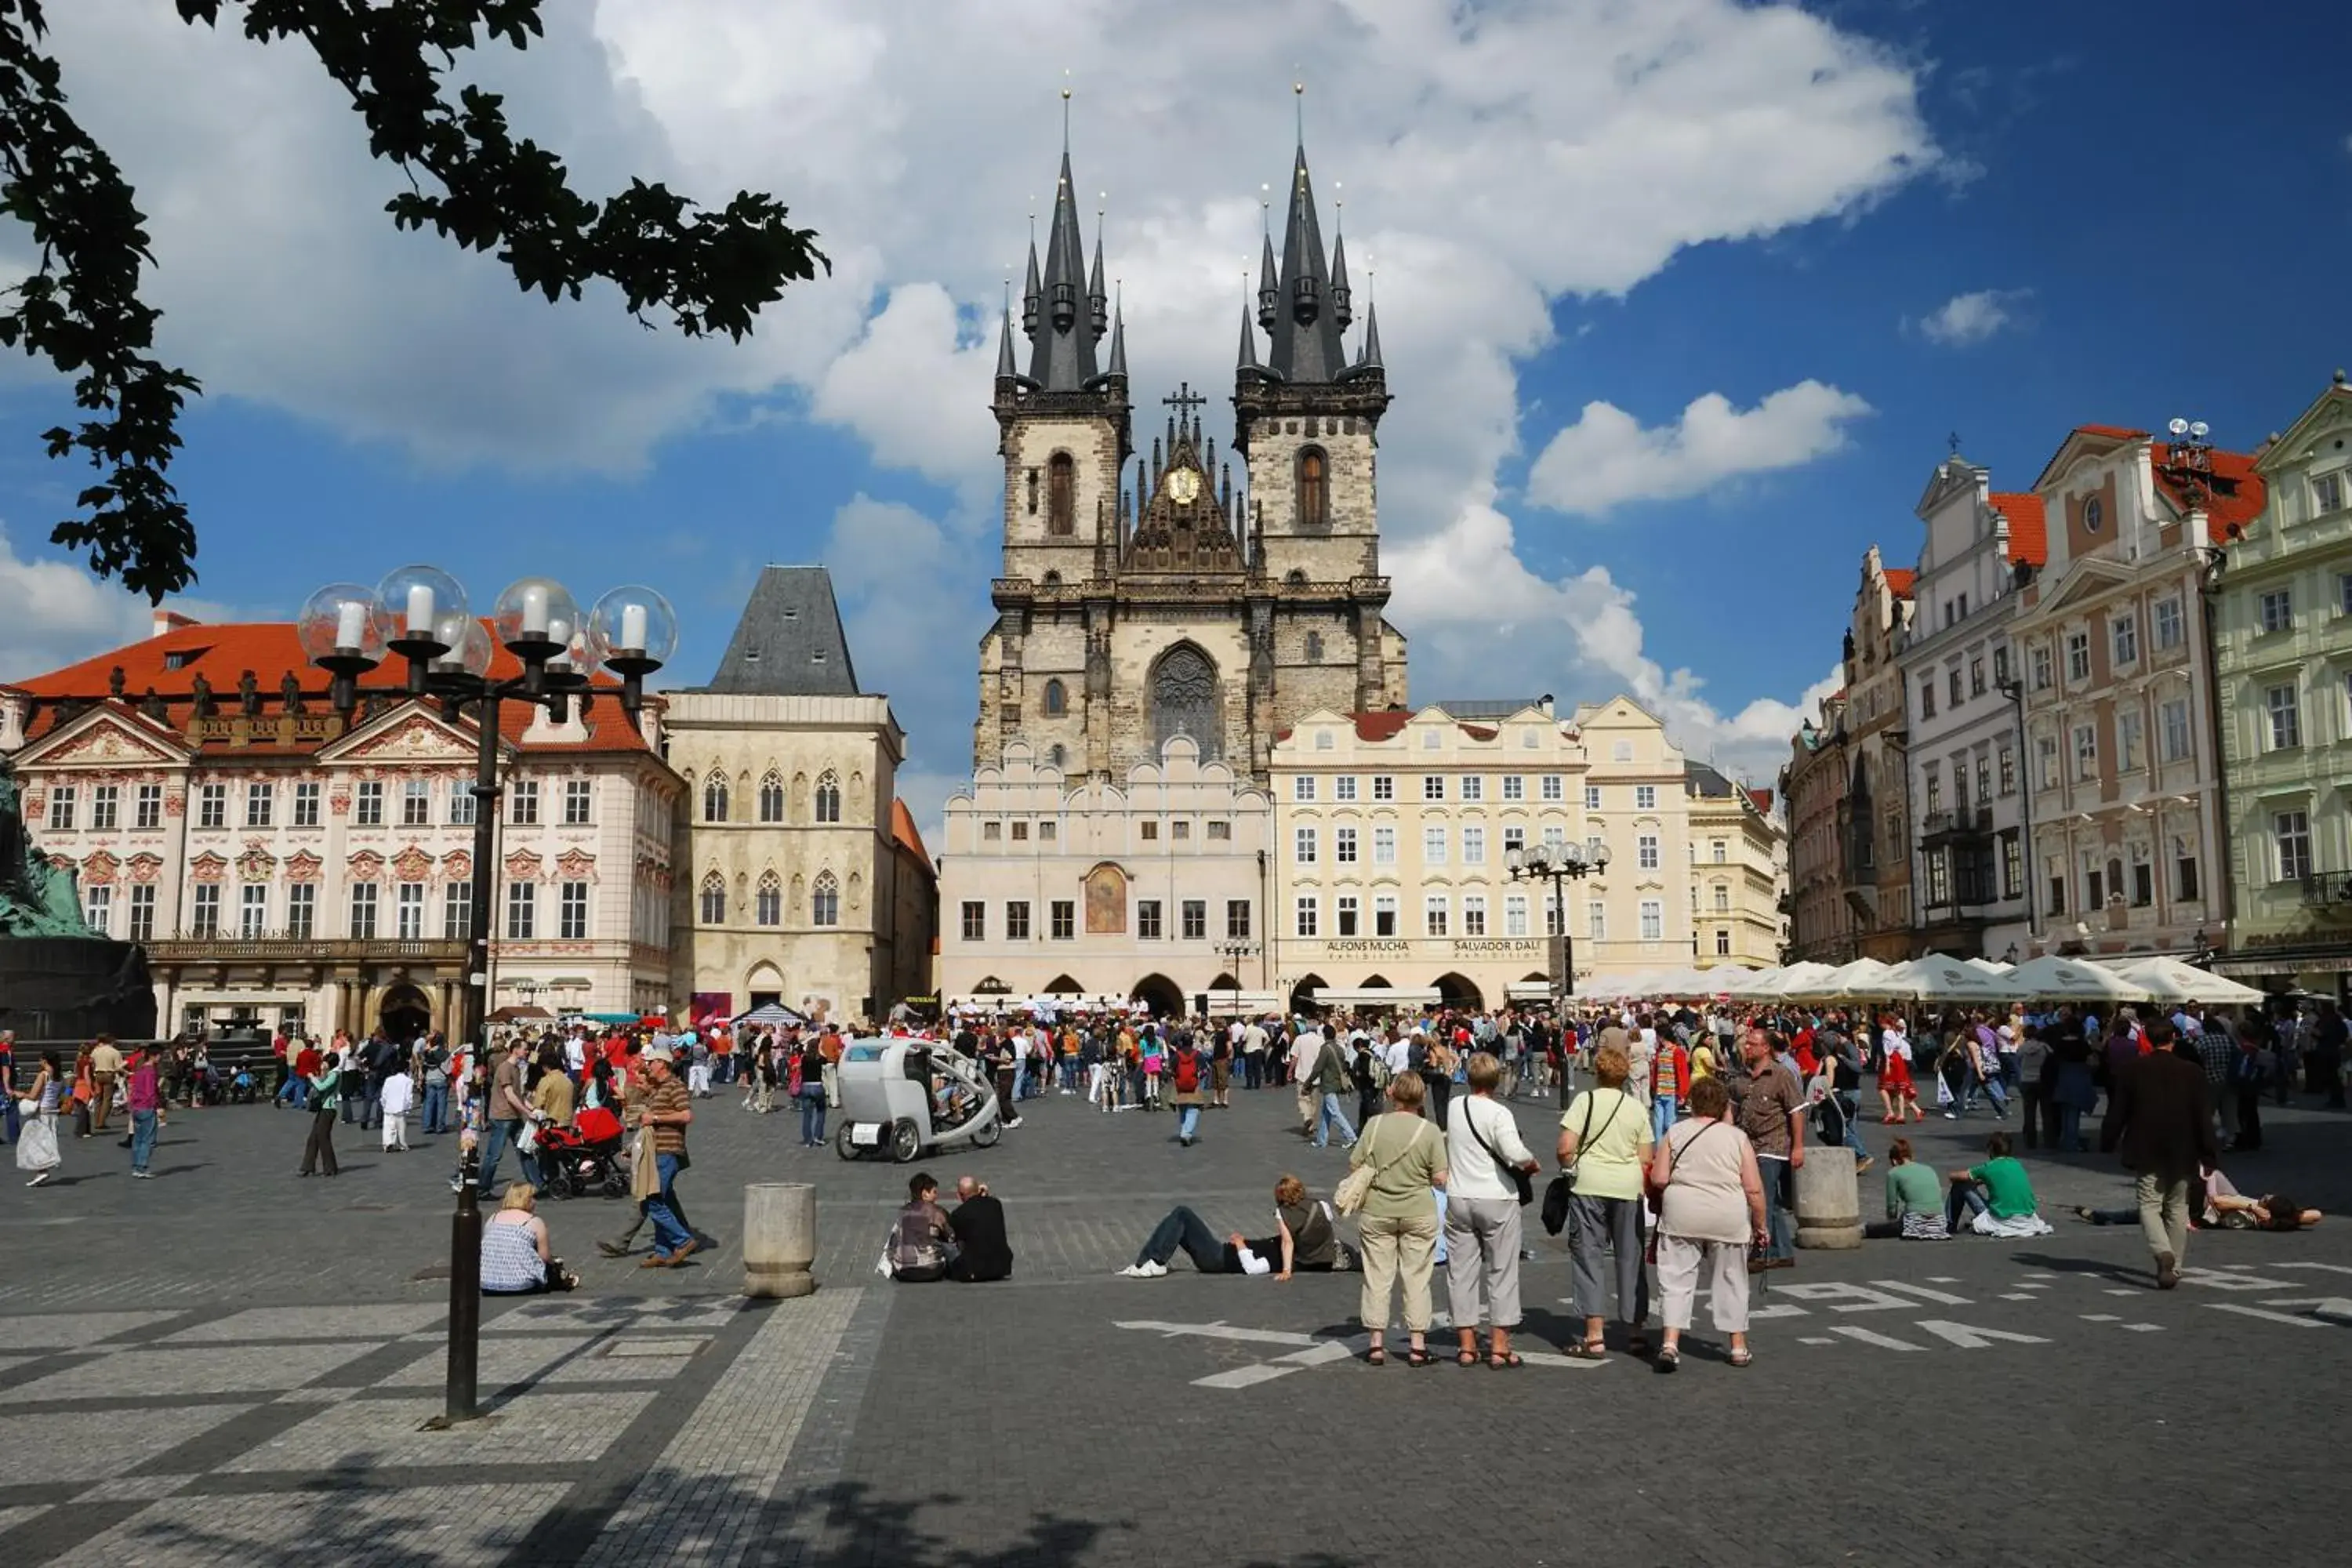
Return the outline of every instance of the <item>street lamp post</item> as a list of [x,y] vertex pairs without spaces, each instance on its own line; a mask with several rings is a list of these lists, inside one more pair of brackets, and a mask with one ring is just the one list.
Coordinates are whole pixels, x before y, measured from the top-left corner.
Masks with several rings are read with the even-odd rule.
[[[1562,1061],[1570,1057],[1566,1000],[1573,992],[1573,931],[1564,904],[1565,883],[1604,872],[1611,858],[1606,845],[1595,845],[1589,856],[1581,845],[1538,843],[1526,848],[1511,848],[1505,857],[1508,874],[1513,880],[1547,881],[1550,884],[1555,921],[1562,941],[1561,961],[1552,973],[1552,1008],[1562,1033]],[[1567,1102],[1569,1075],[1564,1069],[1561,1076],[1562,1104]]]
[[1241,988],[1237,971],[1242,963],[1260,951],[1258,943],[1253,941],[1229,939],[1219,943],[1216,949],[1223,962],[1223,971],[1234,978],[1234,993],[1237,1000]]
[[[429,565],[408,565],[389,574],[374,589],[343,582],[314,592],[297,619],[298,636],[308,657],[331,677],[331,702],[348,720],[358,704],[358,680],[394,653],[406,659],[406,695],[437,700],[446,718],[471,714],[478,731],[467,977],[461,1029],[451,1033],[471,1042],[474,1063],[488,1060],[491,930],[502,704],[510,700],[543,708],[557,723],[567,721],[575,700],[584,714],[593,698],[591,680],[600,668],[620,678],[619,705],[633,729],[642,709],[643,681],[674,654],[677,624],[668,601],[649,587],[622,587],[606,594],[584,617],[562,584],[544,577],[520,578],[500,594],[487,625],[470,614],[465,592],[451,575]],[[478,1203],[478,1147],[469,1130],[463,1132],[452,1240],[449,1328],[443,1425],[473,1419],[477,1411],[481,1221]],[[520,667],[513,677],[493,679],[494,637]]]

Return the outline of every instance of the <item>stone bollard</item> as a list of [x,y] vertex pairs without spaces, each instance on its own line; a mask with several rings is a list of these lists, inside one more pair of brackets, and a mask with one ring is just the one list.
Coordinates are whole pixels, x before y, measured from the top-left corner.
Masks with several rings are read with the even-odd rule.
[[1859,1209],[1856,1160],[1851,1148],[1807,1148],[1804,1165],[1795,1172],[1796,1246],[1804,1249],[1853,1249],[1862,1246],[1864,1236]]
[[816,1247],[815,1188],[807,1184],[754,1184],[745,1186],[741,1251],[745,1271],[745,1294],[752,1299],[792,1299],[812,1294],[816,1287],[811,1270]]

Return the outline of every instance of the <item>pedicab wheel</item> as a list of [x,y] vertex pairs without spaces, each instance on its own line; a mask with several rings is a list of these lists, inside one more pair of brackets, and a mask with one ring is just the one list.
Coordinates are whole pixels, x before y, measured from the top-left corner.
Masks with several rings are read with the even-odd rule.
[[844,1161],[856,1161],[859,1156],[859,1151],[853,1140],[853,1127],[845,1121],[837,1131],[834,1142],[837,1155]]
[[911,1120],[902,1119],[892,1125],[889,1146],[894,1162],[901,1163],[914,1163],[919,1156],[923,1148],[919,1131]]
[[973,1133],[971,1141],[974,1146],[982,1149],[992,1147],[1000,1139],[1003,1129],[1002,1121],[991,1120],[984,1127]]

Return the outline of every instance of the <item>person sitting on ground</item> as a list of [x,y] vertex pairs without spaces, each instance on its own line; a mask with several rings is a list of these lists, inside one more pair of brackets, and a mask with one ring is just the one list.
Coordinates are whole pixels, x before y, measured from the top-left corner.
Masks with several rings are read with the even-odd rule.
[[1252,1240],[1234,1232],[1221,1241],[1192,1208],[1179,1205],[1157,1226],[1132,1265],[1119,1271],[1122,1277],[1142,1279],[1165,1277],[1169,1262],[1181,1247],[1202,1274],[1272,1275],[1286,1281],[1297,1271],[1327,1272],[1341,1266],[1341,1256],[1328,1207],[1309,1195],[1304,1184],[1294,1175],[1285,1174],[1274,1189],[1277,1234]]
[[901,1282],[933,1282],[945,1278],[958,1247],[949,1217],[937,1202],[938,1184],[929,1173],[918,1173],[908,1180],[909,1199],[894,1222],[887,1256],[892,1278]]
[[1951,1233],[1934,1170],[1915,1161],[1910,1141],[1897,1137],[1888,1147],[1889,1166],[1885,1178],[1885,1221],[1868,1224],[1864,1234],[1870,1238],[1948,1239]]
[[1014,1257],[1009,1242],[1003,1207],[984,1184],[966,1174],[957,1181],[958,1207],[947,1215],[958,1248],[950,1267],[950,1278],[963,1282],[990,1282],[1011,1278]]
[[483,1225],[480,1247],[480,1289],[484,1295],[540,1293],[573,1290],[580,1280],[553,1256],[546,1221],[535,1212],[536,1189],[530,1183],[517,1181],[508,1185],[497,1212]]
[[2008,1237],[2048,1235],[2052,1227],[2038,1215],[2035,1196],[2024,1166],[2011,1156],[2010,1140],[2005,1132],[1995,1132],[1987,1139],[1988,1159],[1984,1163],[1949,1174],[1951,1188],[1946,1210],[1947,1226],[1957,1235],[1964,1220],[1975,1234]]
[[[2196,1229],[2249,1229],[2293,1231],[2315,1226],[2324,1216],[2320,1209],[2304,1207],[2292,1197],[2275,1193],[2252,1199],[2242,1194],[2218,1167],[2207,1167],[2198,1180],[2203,1194],[2195,1217]],[[2073,1211],[2079,1218],[2095,1225],[2136,1225],[2141,1222],[2137,1206],[2108,1209],[2076,1206]]]

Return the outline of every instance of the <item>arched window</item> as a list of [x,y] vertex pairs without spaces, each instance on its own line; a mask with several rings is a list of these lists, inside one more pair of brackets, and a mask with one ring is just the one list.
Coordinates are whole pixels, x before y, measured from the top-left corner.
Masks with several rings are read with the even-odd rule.
[[816,785],[814,820],[819,823],[837,823],[841,821],[842,795],[837,777],[830,771],[820,776]]
[[1194,740],[1204,761],[1222,754],[1223,733],[1214,667],[1201,650],[1186,643],[1169,651],[1154,670],[1151,682],[1151,703],[1155,750],[1181,733]]
[[764,873],[757,888],[755,900],[755,921],[761,927],[778,927],[781,923],[782,895],[781,883],[773,870]]
[[1061,717],[1066,712],[1066,692],[1062,682],[1057,679],[1048,679],[1044,693],[1044,711],[1049,717]]
[[1066,762],[1066,752],[1065,746],[1057,742],[1048,748],[1047,762],[1050,766],[1057,770],[1064,769]]
[[758,794],[758,820],[764,824],[782,823],[784,819],[784,792],[782,781],[777,773],[771,772],[761,780]]
[[1328,531],[1329,528],[1328,459],[1322,449],[1309,447],[1301,450],[1297,462],[1297,495],[1298,527],[1301,531]]
[[1068,453],[1056,452],[1049,461],[1047,480],[1048,500],[1047,532],[1054,535],[1072,535],[1075,530],[1075,461]]
[[1285,581],[1287,585],[1297,586],[1305,586],[1307,582],[1307,574],[1302,569],[1293,568],[1286,575]]
[[1309,662],[1319,662],[1324,657],[1323,638],[1320,633],[1309,631],[1305,640],[1306,657]]
[[812,887],[811,910],[812,924],[820,927],[836,927],[839,923],[839,899],[838,885],[833,874],[828,871],[820,874]]
[[706,784],[703,795],[703,809],[706,822],[725,822],[729,816],[729,794],[726,783],[722,776],[714,774]]
[[726,891],[724,879],[715,870],[707,875],[700,887],[700,923],[707,925],[722,925],[726,917]]

